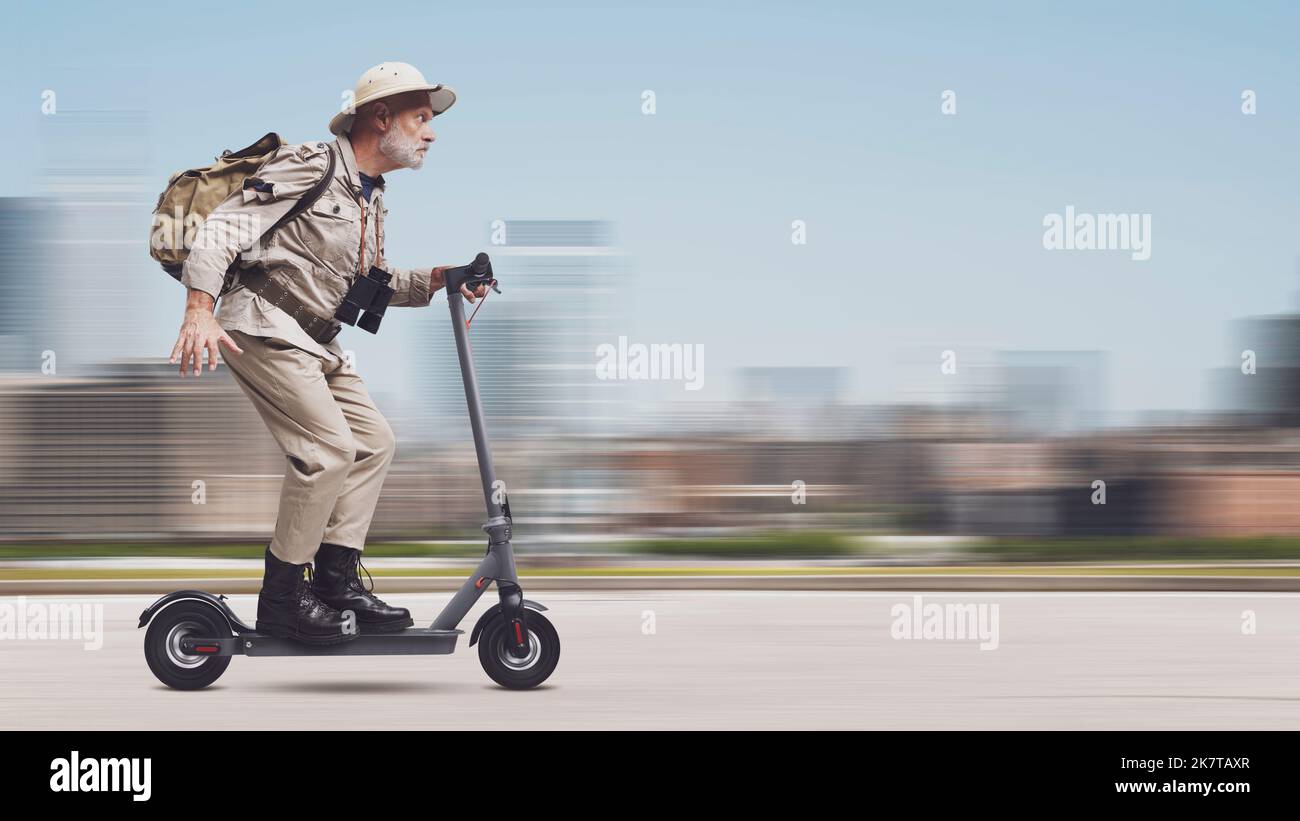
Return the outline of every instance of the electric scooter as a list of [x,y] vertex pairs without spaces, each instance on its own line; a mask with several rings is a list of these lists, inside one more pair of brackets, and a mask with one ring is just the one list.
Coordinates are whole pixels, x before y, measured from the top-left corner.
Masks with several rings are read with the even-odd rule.
[[215,682],[229,666],[232,656],[413,655],[443,655],[452,653],[462,632],[457,626],[492,583],[497,585],[500,601],[481,616],[471,631],[469,646],[478,645],[479,659],[486,673],[498,684],[509,689],[528,689],[540,685],[552,674],[559,660],[560,642],[556,629],[541,612],[547,608],[524,597],[518,581],[511,543],[512,523],[509,501],[503,489],[498,490],[486,432],[460,289],[465,283],[473,290],[483,284],[500,294],[488,255],[479,253],[473,263],[445,271],[446,289],[488,517],[482,528],[488,535],[487,554],[429,627],[410,627],[399,632],[361,635],[340,644],[318,646],[262,634],[242,621],[227,604],[224,596],[193,590],[173,592],[153,603],[141,615],[138,627],[148,627],[143,647],[150,670],[167,686],[183,690],[198,690]]

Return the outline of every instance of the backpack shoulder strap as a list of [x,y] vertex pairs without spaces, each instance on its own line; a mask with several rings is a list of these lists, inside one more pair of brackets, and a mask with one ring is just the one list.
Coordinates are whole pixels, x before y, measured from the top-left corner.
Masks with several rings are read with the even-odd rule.
[[322,178],[296,201],[292,208],[277,221],[263,236],[264,242],[279,229],[296,218],[304,211],[315,203],[323,194],[333,179],[336,165],[336,158],[334,149],[332,144],[327,146],[328,154],[327,168]]

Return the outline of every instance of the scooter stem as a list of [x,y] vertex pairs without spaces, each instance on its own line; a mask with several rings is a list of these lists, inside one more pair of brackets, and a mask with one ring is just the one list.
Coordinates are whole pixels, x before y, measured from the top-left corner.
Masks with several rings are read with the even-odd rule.
[[465,388],[467,409],[473,435],[487,512],[490,519],[504,515],[502,507],[494,498],[493,487],[496,481],[490,446],[487,439],[479,390],[466,326],[464,320],[464,298],[458,289],[447,294],[462,378]]
[[[474,264],[446,271],[447,296],[479,468],[488,520],[482,527],[488,535],[488,550],[478,567],[439,614],[432,625],[433,629],[453,629],[462,620],[491,582],[496,582],[506,620],[522,620],[522,594],[519,588],[511,541],[512,527],[507,492],[502,488],[497,502],[496,480],[491,452],[487,439],[480,396],[464,314],[464,299],[459,287],[467,282],[477,284],[491,278],[491,269],[486,254],[480,254]],[[527,647],[526,637],[520,646]]]

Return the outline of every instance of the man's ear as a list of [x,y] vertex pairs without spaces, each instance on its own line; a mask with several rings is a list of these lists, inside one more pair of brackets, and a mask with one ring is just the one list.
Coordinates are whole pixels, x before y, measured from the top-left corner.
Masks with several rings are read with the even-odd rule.
[[386,104],[382,101],[376,101],[374,104],[374,110],[372,116],[377,129],[381,132],[386,131],[392,124],[392,113]]

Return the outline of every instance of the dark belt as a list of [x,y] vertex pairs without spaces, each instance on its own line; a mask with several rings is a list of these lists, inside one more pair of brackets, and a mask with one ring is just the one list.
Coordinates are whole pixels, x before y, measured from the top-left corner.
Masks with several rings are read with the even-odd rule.
[[311,338],[322,344],[327,344],[337,335],[343,326],[342,324],[319,316],[307,309],[299,299],[285,289],[283,285],[275,281],[259,267],[240,270],[240,283],[256,294],[291,316]]

